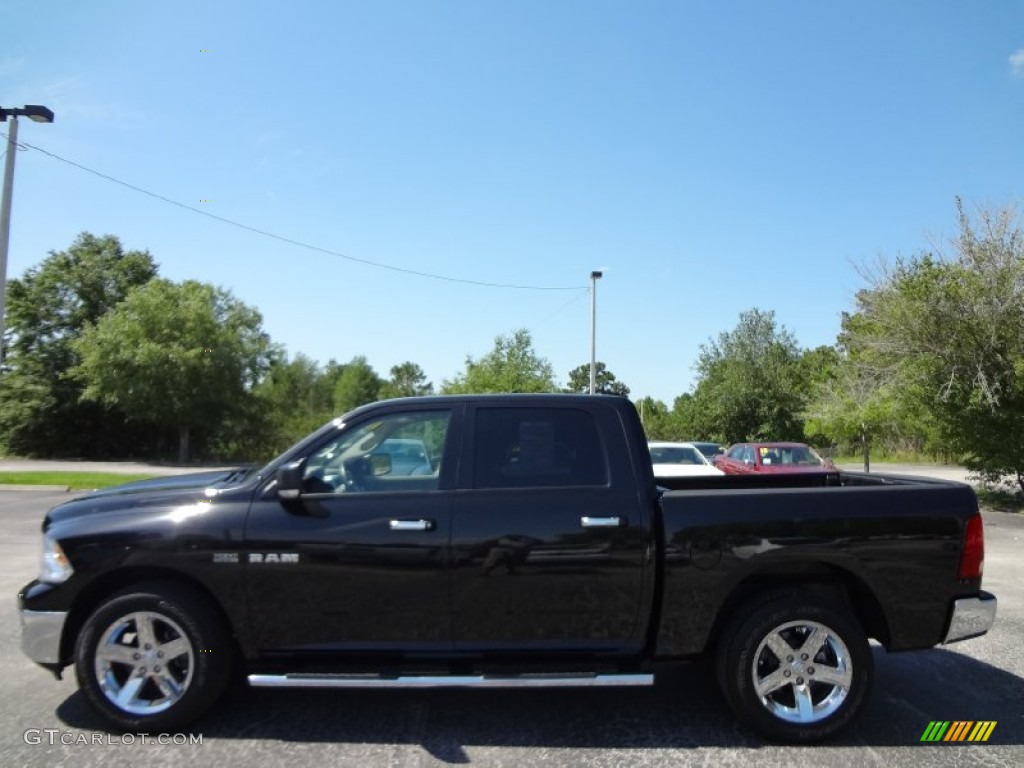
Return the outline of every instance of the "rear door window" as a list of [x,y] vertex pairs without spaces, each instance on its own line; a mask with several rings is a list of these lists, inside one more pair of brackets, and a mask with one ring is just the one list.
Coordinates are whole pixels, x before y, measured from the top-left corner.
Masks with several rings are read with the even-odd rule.
[[569,486],[603,486],[608,484],[608,471],[605,450],[592,414],[584,409],[553,408],[481,408],[476,411],[474,443],[473,488],[507,488]]

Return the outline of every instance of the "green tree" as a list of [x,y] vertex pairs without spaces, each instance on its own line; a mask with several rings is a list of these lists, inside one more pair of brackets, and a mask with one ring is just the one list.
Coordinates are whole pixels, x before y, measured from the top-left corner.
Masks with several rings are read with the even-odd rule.
[[692,393],[685,393],[675,398],[670,415],[670,422],[672,435],[670,439],[681,441],[700,440],[711,439],[711,434],[701,420],[699,410],[699,405]]
[[301,421],[301,436],[327,421],[332,413],[331,397],[324,398],[318,383],[322,373],[315,361],[300,353],[289,361],[283,360],[272,363],[267,373],[253,390],[272,412],[283,417],[282,421],[286,424],[295,420]]
[[648,440],[682,440],[681,428],[673,413],[664,402],[648,396],[636,401],[635,405],[640,416],[643,427]]
[[253,397],[245,411],[232,415],[217,432],[210,451],[215,457],[250,461],[267,459],[279,453],[337,415],[334,405],[334,392],[346,366],[331,360],[323,367],[300,352],[291,360],[276,356],[271,361],[268,371],[252,391]]
[[805,351],[804,367],[811,384],[811,394],[804,413],[806,438],[811,442],[828,442],[843,452],[860,451],[866,471],[870,471],[871,452],[877,447],[888,452],[909,450],[915,453],[934,452],[943,445],[936,435],[934,420],[920,403],[904,396],[901,387],[894,386],[889,373],[891,363],[860,341],[869,331],[870,319],[863,315],[843,313],[842,326],[836,347]]
[[833,379],[843,359],[841,349],[834,346],[823,345],[816,348],[804,350],[801,355],[800,362],[803,377],[811,388]]
[[272,361],[267,373],[253,389],[253,401],[248,413],[225,426],[222,435],[225,441],[216,446],[216,454],[249,459],[270,458],[326,422],[334,415],[332,403],[333,381],[328,389],[322,384],[325,373],[315,361],[298,353],[292,360],[278,359]]
[[418,364],[408,361],[395,366],[390,369],[390,379],[383,384],[379,395],[383,398],[423,396],[433,394],[434,389],[432,383],[428,381],[425,373]]
[[875,366],[860,356],[847,354],[833,370],[831,375],[816,382],[804,415],[806,420],[805,431],[810,435],[821,434],[834,443],[842,445],[854,444],[859,446],[862,455],[865,473],[870,471],[870,455],[873,443],[882,435],[891,432],[897,419],[897,401],[893,391]]
[[323,403],[326,410],[332,417],[342,415],[334,406],[334,396],[337,385],[347,365],[338,362],[332,358],[320,371],[315,385],[317,403]]
[[262,331],[260,314],[223,289],[193,281],[177,284],[159,278],[130,291],[124,301],[85,329],[72,346],[81,361],[68,374],[85,385],[82,397],[121,409],[132,420],[176,428],[179,436],[179,461],[188,461],[190,432],[195,429],[214,431],[231,414],[243,410],[250,400],[252,387],[266,374],[274,350],[267,335]]
[[357,356],[345,365],[334,389],[334,408],[337,413],[344,413],[364,404],[372,402],[378,399],[383,383],[381,379],[375,371],[368,363],[364,356]]
[[[829,346],[823,345],[813,349],[805,349],[801,356],[802,375],[807,384],[808,402],[813,401],[815,397],[835,380],[842,360],[842,355],[838,346]],[[804,440],[812,444],[836,446],[839,442],[834,435],[818,430],[819,422],[807,422],[810,417],[805,403],[805,411],[802,415],[804,422]]]
[[794,337],[783,327],[777,327],[774,312],[754,309],[742,313],[736,328],[701,346],[697,365],[698,381],[694,394],[693,412],[699,414],[700,422],[697,426],[700,434],[711,435],[722,441],[733,442],[755,439],[800,439],[804,433],[800,416],[809,386],[802,375],[801,355]]
[[467,356],[465,371],[452,380],[443,382],[442,392],[449,394],[534,392],[538,393],[558,391],[551,364],[534,350],[530,333],[525,329],[519,329],[510,336],[497,336],[492,351],[477,360]]
[[81,399],[83,384],[64,375],[79,362],[73,344],[87,326],[96,322],[125,298],[130,290],[151,280],[158,270],[148,251],[125,251],[116,237],[81,233],[66,251],[54,252],[20,278],[9,281],[6,331],[4,341],[6,349],[0,380],[0,434],[7,450],[26,455],[70,456],[125,456],[144,447],[144,431],[125,426],[124,414],[115,407]]
[[[615,375],[607,369],[605,363],[598,361],[595,365],[595,393],[628,396],[630,392],[629,387],[617,380]],[[590,364],[586,363],[573,369],[569,373],[569,379],[566,391],[572,393],[590,393]]]
[[1024,233],[1015,210],[981,211],[972,219],[957,199],[959,234],[952,242],[952,254],[946,258],[929,252],[878,267],[869,288],[859,293],[853,342],[872,353],[883,366],[886,380],[902,401],[929,413],[947,445],[965,456],[965,464],[989,480],[997,481],[1010,476],[1024,493]]

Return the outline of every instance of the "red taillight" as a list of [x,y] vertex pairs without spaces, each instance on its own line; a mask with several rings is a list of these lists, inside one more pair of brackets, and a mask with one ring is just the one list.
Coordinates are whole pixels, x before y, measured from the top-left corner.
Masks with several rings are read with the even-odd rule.
[[982,518],[980,514],[976,513],[966,523],[963,546],[958,569],[958,579],[977,579],[982,576],[984,561],[984,535]]

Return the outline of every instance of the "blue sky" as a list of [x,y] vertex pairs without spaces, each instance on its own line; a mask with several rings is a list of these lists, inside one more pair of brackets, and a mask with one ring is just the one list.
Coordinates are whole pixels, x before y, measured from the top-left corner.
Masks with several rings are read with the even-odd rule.
[[418,362],[437,385],[492,348],[495,336],[526,327],[563,382],[571,368],[590,361],[589,272],[604,268],[598,288],[597,356],[638,395],[667,401],[692,388],[698,345],[734,326],[744,309],[771,309],[805,348],[835,342],[841,315],[863,283],[854,265],[940,246],[955,230],[955,195],[972,207],[1016,204],[1024,193],[1024,3],[1014,0],[608,2],[603,0],[279,2],[0,0],[0,105],[45,104],[57,114],[53,126],[21,121],[19,139],[109,176],[221,217],[361,260],[476,282],[538,286],[550,291],[487,287],[414,276],[287,244],[148,197],[32,150],[18,154],[8,275],[17,276],[85,231],[118,235],[127,248],[150,250],[166,278],[212,281],[260,310],[272,339],[322,362],[364,354],[381,374],[404,360]]

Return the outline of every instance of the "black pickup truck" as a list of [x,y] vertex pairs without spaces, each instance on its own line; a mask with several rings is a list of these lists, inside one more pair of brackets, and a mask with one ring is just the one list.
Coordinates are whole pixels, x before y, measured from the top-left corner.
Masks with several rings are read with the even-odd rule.
[[321,428],[264,467],[136,483],[82,496],[51,509],[43,524],[43,572],[19,594],[25,653],[56,674],[72,663],[87,700],[117,729],[152,732],[184,727],[210,708],[233,678],[268,687],[512,687],[649,685],[661,663],[707,656],[716,664],[723,694],[742,721],[771,738],[804,742],[828,737],[847,725],[864,705],[874,673],[870,637],[890,651],[918,649],[984,634],[994,622],[996,599],[982,590],[983,527],[972,488],[959,484],[848,473],[821,478],[696,478],[679,480],[675,491],[656,487],[645,437],[632,403],[612,396],[507,395],[401,399],[364,406]]

